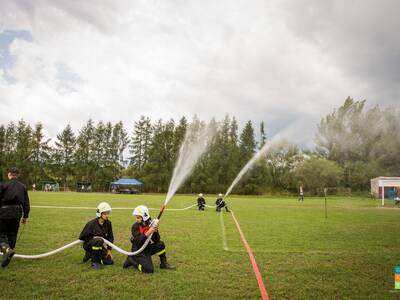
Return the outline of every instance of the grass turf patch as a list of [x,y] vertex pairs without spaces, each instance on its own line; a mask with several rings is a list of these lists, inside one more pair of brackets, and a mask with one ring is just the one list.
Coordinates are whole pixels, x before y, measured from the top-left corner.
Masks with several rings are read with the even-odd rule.
[[[228,205],[232,208],[253,251],[271,299],[360,299],[364,298],[385,299],[395,298],[400,295],[393,291],[393,267],[400,263],[398,248],[400,240],[398,236],[400,210],[388,204],[388,208],[380,208],[378,201],[365,198],[328,197],[328,218],[324,219],[324,198],[307,198],[303,204],[293,198],[273,198],[242,196],[232,196],[227,199]],[[156,272],[150,275],[122,269],[124,256],[113,250],[115,265],[103,267],[100,271],[91,270],[89,264],[81,263],[84,252],[80,246],[75,246],[54,256],[36,260],[23,260],[15,257],[7,268],[0,270],[0,279],[2,286],[0,297],[5,299],[44,298],[103,298],[114,297],[120,299],[260,299],[259,290],[248,258],[230,214],[225,212],[217,213],[211,208],[198,212],[195,207],[185,211],[166,211],[162,218],[160,228],[161,238],[166,242],[168,260],[178,267],[176,271],[159,270],[159,258],[153,257]],[[86,222],[95,217],[95,210],[31,208],[30,223],[24,228],[15,252],[23,254],[36,254],[49,251],[76,240]],[[134,207],[141,204],[156,208],[162,205],[165,195],[121,195],[78,193],[52,193],[37,192],[29,194],[33,205],[96,207],[99,202],[106,201],[113,207]],[[111,214],[116,244],[126,250],[130,249],[130,228],[133,221],[132,210],[115,210]],[[194,203],[197,198],[193,195],[178,195],[171,200],[168,208],[184,208]],[[211,205],[216,200],[212,197],[206,197],[207,204]],[[224,236],[227,250],[223,250]]]

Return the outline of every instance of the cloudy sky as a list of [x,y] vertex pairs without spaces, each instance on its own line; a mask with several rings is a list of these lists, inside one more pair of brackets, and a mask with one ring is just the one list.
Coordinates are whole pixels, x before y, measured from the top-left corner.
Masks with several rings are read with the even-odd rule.
[[368,105],[398,105],[400,101],[400,20],[398,16],[400,0],[375,1],[361,0],[314,1],[252,0],[153,1],[149,0],[138,1],[16,0],[1,0],[0,5],[0,125],[23,118],[30,123],[43,122],[49,136],[54,136],[69,123],[77,130],[89,119],[117,122],[122,120],[130,132],[133,123],[142,114],[152,119],[190,117],[196,114],[203,119],[222,118],[227,114],[234,115],[242,123],[251,119],[254,123],[265,122],[270,136],[289,126],[295,128],[303,143],[311,144],[319,119],[342,104],[347,95],[359,100],[367,99]]

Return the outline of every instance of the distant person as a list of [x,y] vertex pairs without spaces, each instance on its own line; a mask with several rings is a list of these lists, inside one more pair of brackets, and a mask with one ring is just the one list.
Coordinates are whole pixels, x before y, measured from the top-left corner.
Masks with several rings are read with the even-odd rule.
[[299,201],[303,202],[304,200],[304,196],[303,187],[301,184],[299,187],[299,194],[298,201]]
[[144,205],[140,205],[135,208],[133,212],[136,222],[132,225],[131,234],[132,252],[139,250],[143,245],[148,237],[153,234],[150,242],[140,254],[133,256],[128,256],[122,267],[124,268],[128,268],[132,266],[141,272],[146,273],[154,273],[154,268],[151,256],[158,255],[160,259],[160,269],[172,270],[176,268],[167,262],[165,243],[160,239],[160,235],[158,231],[158,221],[157,219],[152,222],[148,208]]
[[202,210],[204,211],[205,204],[206,204],[204,196],[202,193],[199,193],[198,195],[197,202],[198,210]]
[[18,168],[11,168],[8,172],[8,177],[9,181],[0,183],[0,248],[3,255],[1,266],[6,267],[10,262],[15,253],[14,250],[16,243],[20,222],[22,216],[22,224],[26,224],[28,220],[30,208],[29,199],[26,186],[17,180],[19,173]]
[[216,200],[216,211],[219,212],[222,210],[220,209],[225,207],[226,212],[229,212],[228,206],[226,204],[223,198],[223,196],[220,192],[218,195],[218,198]]
[[32,185],[32,191],[36,191],[36,185],[34,182]]
[[98,269],[100,268],[101,263],[105,265],[111,265],[114,263],[112,258],[111,251],[111,247],[105,244],[103,238],[113,243],[114,239],[111,220],[109,220],[109,216],[112,210],[109,204],[105,202],[101,202],[97,208],[96,214],[96,218],[88,222],[83,229],[79,237],[80,240],[84,241],[83,247],[85,251],[85,255],[82,262],[86,262],[91,258],[91,264],[93,268]]

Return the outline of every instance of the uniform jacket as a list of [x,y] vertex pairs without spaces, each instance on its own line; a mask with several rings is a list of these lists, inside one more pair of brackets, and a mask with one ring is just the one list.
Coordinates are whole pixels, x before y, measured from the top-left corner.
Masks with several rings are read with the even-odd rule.
[[28,219],[30,208],[30,203],[28,195],[27,190],[24,184],[15,179],[5,182],[0,182],[0,218],[5,219],[14,219],[23,217]]
[[[81,239],[85,243],[89,241],[94,237],[97,236],[102,237],[107,240],[113,243],[114,239],[113,234],[112,225],[111,221],[107,220],[101,225],[98,221],[98,218],[95,218],[87,223],[83,229],[79,237],[80,241]],[[111,249],[111,246],[107,246],[108,249]]]
[[[132,230],[131,228],[132,233],[132,237],[131,241],[133,245],[133,251],[140,249],[140,248],[145,242],[147,238],[148,237],[144,234],[150,229],[150,223],[151,219],[150,219],[146,222],[146,226],[143,225],[136,222],[132,225]],[[158,231],[157,231],[153,233],[151,240],[151,242],[156,243],[160,241],[160,235]]]

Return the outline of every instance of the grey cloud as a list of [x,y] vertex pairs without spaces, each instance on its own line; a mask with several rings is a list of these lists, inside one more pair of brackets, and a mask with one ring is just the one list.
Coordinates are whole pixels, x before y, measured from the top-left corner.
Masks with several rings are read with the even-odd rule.
[[[32,33],[34,46],[30,51],[19,44],[18,53],[20,61],[15,72],[18,82],[12,87],[0,82],[0,98],[4,108],[14,114],[0,113],[0,122],[23,117],[28,120],[43,120],[50,128],[49,133],[53,134],[69,122],[78,129],[90,118],[107,121],[123,121],[131,127],[134,120],[143,114],[155,119],[197,115],[205,119],[212,117],[223,118],[227,112],[242,122],[253,119],[255,127],[264,120],[270,136],[293,123],[300,124],[298,135],[309,141],[302,144],[311,144],[319,119],[340,105],[348,95],[361,99],[367,98],[372,103],[386,104],[398,101],[400,94],[398,21],[399,2],[348,1],[161,1],[110,1],[92,2],[51,0],[31,1],[16,0],[0,2],[1,26],[11,30],[21,26]],[[26,64],[33,60],[43,59],[45,66],[35,78]],[[35,100],[35,108],[21,111],[17,107]],[[13,17],[2,12],[14,11]],[[40,81],[49,78],[52,84]],[[29,77],[29,84],[23,81]]]

